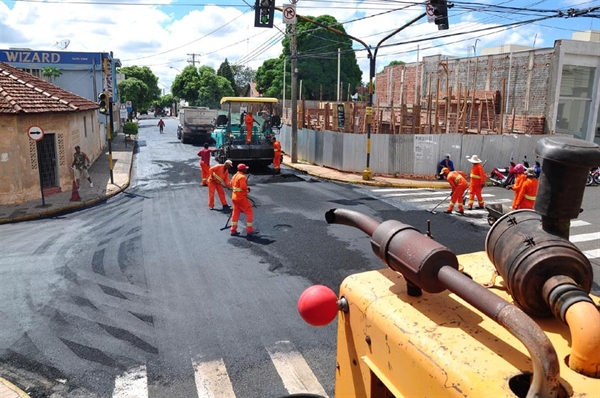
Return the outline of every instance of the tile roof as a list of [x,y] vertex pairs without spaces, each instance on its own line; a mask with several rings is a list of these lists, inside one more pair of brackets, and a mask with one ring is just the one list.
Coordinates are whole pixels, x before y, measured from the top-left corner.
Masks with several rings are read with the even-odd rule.
[[94,102],[65,90],[55,85],[12,66],[6,63],[0,62],[0,114],[5,114],[61,112],[74,112],[87,110],[98,109],[98,105]]

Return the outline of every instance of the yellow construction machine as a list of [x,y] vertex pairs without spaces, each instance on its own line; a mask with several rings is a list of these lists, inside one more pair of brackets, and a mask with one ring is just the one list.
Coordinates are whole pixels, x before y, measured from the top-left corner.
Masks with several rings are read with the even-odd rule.
[[590,293],[594,274],[589,260],[569,239],[569,221],[579,216],[588,169],[600,163],[600,148],[594,144],[565,137],[548,137],[537,142],[536,153],[543,161],[535,210],[518,210],[505,214],[493,224],[487,236],[484,251],[457,256],[450,250],[413,227],[394,220],[379,222],[358,212],[335,208],[326,213],[327,223],[354,226],[370,236],[372,249],[388,268],[351,275],[344,280],[337,295],[321,286],[308,288],[299,299],[298,309],[304,319],[314,325],[324,325],[338,315],[337,353],[335,397],[397,397],[600,397],[600,299]]

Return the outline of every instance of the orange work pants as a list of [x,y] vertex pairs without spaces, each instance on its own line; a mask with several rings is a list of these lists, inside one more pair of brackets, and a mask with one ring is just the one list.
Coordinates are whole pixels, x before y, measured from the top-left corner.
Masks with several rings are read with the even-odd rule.
[[252,133],[253,123],[246,123],[246,141],[247,143],[251,143],[252,139]]
[[276,171],[279,172],[280,168],[281,160],[281,153],[279,152],[275,152],[275,155],[273,160],[273,164]]
[[240,215],[243,211],[246,217],[246,233],[248,234],[253,232],[253,212],[250,200],[246,198],[240,199],[232,200],[233,206],[231,222],[231,227],[230,232],[233,233],[237,231],[238,223]]
[[203,186],[207,186],[208,184],[208,178],[210,175],[210,165],[201,161],[200,160],[201,177]]
[[208,182],[208,186],[209,190],[208,197],[209,202],[208,203],[209,208],[214,208],[214,196],[215,190],[217,191],[220,201],[222,205],[223,206],[227,205],[226,199],[223,187],[220,183],[209,180]]
[[482,187],[480,183],[474,183],[476,184],[471,184],[469,188],[469,194],[468,207],[472,207],[475,197],[477,197],[479,207],[483,207],[484,205],[484,201],[482,195]]
[[468,186],[468,185],[464,184],[466,185],[459,185],[455,188],[453,193],[449,204],[448,211],[452,211],[455,205],[457,205],[459,210],[460,211],[464,211],[463,201],[463,197],[464,193]]

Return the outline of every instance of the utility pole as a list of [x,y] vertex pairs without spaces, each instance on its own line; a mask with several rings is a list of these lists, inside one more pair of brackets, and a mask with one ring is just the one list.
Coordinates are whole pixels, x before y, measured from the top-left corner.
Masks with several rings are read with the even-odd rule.
[[[196,66],[196,57],[200,58],[201,54],[197,54],[193,53],[191,54],[186,54],[191,57],[191,63],[192,63],[195,68]],[[197,62],[199,63],[200,61],[198,60]],[[189,59],[188,62],[190,62]]]
[[297,65],[297,51],[296,24],[290,24],[291,44],[291,109],[292,113],[291,117],[292,131],[292,146],[291,163],[297,163],[298,157],[298,150],[297,145],[298,137],[297,106],[297,72],[298,74]]

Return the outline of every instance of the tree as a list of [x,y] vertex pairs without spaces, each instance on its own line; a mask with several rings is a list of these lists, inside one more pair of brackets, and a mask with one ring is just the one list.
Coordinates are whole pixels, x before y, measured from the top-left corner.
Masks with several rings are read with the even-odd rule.
[[49,82],[53,82],[54,79],[61,76],[62,75],[62,71],[58,68],[56,67],[49,66],[41,68],[41,72],[42,76],[48,80]]
[[177,75],[171,87],[171,91],[175,97],[181,98],[191,104],[197,103],[199,97],[200,83],[200,75],[197,69],[192,65],[188,65],[183,69],[182,73]]
[[[119,68],[118,72],[125,74],[125,81],[120,82],[118,86],[124,101],[132,101],[133,107],[135,109],[147,109],[152,103],[152,102],[160,97],[161,91],[158,85],[158,77],[152,72],[150,68],[146,66],[143,67],[135,66]],[[124,91],[121,90],[121,84],[125,83],[129,79],[134,79],[143,83],[144,92],[135,92],[135,98],[127,96]],[[137,85],[137,82],[134,83],[126,86],[133,86]]]
[[[297,24],[298,79],[303,81],[303,93],[307,99],[326,100],[336,100],[337,93],[338,47],[340,51],[340,79],[345,85],[349,84],[353,93],[356,86],[360,85],[362,73],[358,65],[352,45],[352,39],[333,32],[307,21],[299,20]],[[311,18],[323,25],[329,26],[345,33],[343,26],[338,23],[334,17],[327,15]],[[283,54],[291,54],[290,49],[291,40],[288,35],[283,41]]]
[[118,88],[122,98],[122,102],[131,101],[134,110],[141,110],[148,109],[152,101],[147,100],[148,86],[142,81],[136,78],[131,77],[124,80],[118,83]]
[[213,68],[208,66],[202,66],[198,69],[200,77],[200,86],[198,98],[196,105],[210,107],[208,108],[216,109],[220,107],[220,101],[222,97],[236,95],[229,80],[222,76],[218,76]]
[[399,65],[403,65],[406,63],[402,61],[398,61],[394,60],[396,61],[392,61],[387,65],[390,66]]
[[[256,73],[256,89],[264,96],[269,97],[282,98],[283,80],[283,57],[279,58],[266,60],[258,69]],[[286,92],[286,97],[289,98],[289,97]]]
[[222,63],[217,71],[217,75],[225,78],[230,82],[234,92],[238,92],[238,89],[235,80],[234,76],[233,71],[227,59],[227,57],[223,63]]
[[230,65],[233,73],[235,84],[236,94],[241,95],[247,86],[255,79],[256,71],[246,66],[240,65]]

